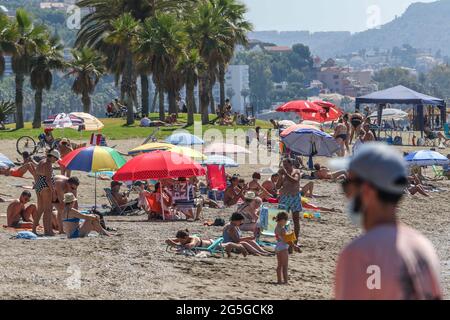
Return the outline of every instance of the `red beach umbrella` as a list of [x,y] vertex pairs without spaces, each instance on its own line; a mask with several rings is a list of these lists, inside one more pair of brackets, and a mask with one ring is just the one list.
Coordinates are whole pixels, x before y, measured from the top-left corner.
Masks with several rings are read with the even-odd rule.
[[134,158],[129,161],[114,174],[113,180],[118,181],[127,181],[146,180],[151,179],[155,180],[171,178],[201,176],[206,174],[205,169],[198,163],[192,160],[191,158],[178,153],[167,151],[156,151],[143,154]]

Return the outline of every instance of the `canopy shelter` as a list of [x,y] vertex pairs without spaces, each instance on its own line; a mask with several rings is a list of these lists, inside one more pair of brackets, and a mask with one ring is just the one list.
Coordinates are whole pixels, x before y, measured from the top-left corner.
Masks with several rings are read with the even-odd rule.
[[399,86],[394,87],[356,98],[356,109],[359,110],[361,104],[378,104],[378,125],[380,125],[383,107],[384,107],[388,104],[407,104],[415,106],[415,112],[414,123],[417,130],[421,131],[423,136],[424,127],[425,123],[424,118],[424,106],[435,106],[440,109],[441,117],[441,123],[446,123],[447,119],[446,114],[446,104],[444,100],[423,94],[403,86],[399,85]]

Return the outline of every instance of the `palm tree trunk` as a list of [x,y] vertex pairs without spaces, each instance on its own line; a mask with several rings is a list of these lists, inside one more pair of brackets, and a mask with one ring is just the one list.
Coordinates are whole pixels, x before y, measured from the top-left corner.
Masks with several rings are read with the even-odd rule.
[[220,103],[219,107],[221,112],[223,112],[223,109],[225,105],[225,94],[226,96],[225,87],[225,66],[222,64],[220,64],[219,67],[219,75],[220,93]]
[[213,92],[213,83],[210,83],[209,88],[210,105],[210,112],[211,114],[215,114],[216,113],[216,109],[214,97]]
[[88,113],[92,112],[91,111],[91,100],[90,95],[86,92],[85,91],[82,95],[82,98],[81,98],[83,106],[83,112]]
[[151,108],[150,112],[153,113],[155,112],[157,100],[158,98],[158,91],[155,89],[153,100],[151,107]]
[[16,116],[16,129],[20,129],[24,127],[23,106],[23,93],[24,75],[20,73],[17,73],[15,77],[15,90],[16,90],[15,94]]
[[149,80],[147,75],[143,73],[140,75],[141,85],[141,96],[142,102],[141,100],[142,106],[142,115],[148,115],[149,111]]
[[169,91],[168,89],[168,93],[169,109],[169,114],[177,113],[176,97],[176,93],[174,90],[170,89]]
[[193,125],[194,123],[195,98],[194,95],[195,86],[193,81],[188,81],[186,84],[186,101],[188,114],[187,117],[187,125]]
[[210,100],[209,99],[210,92],[209,87],[208,75],[202,75],[199,82],[200,107],[201,117],[203,126],[209,123],[209,119],[208,110]]
[[160,92],[158,93],[159,99],[159,116],[161,121],[165,121],[165,117],[164,102],[164,97],[165,99],[164,92],[164,88],[163,86],[159,86],[158,91]]
[[[130,125],[134,124],[134,114],[133,93],[135,88],[133,86],[133,59],[131,53],[127,57],[125,64],[124,72],[122,78],[122,85],[124,96],[124,101],[127,108],[127,120],[125,124]],[[135,87],[135,81],[134,84]]]
[[42,115],[42,105],[43,97],[42,99],[43,94],[43,90],[41,89],[37,89],[35,93],[35,110],[34,117],[32,125],[33,130],[41,127]]

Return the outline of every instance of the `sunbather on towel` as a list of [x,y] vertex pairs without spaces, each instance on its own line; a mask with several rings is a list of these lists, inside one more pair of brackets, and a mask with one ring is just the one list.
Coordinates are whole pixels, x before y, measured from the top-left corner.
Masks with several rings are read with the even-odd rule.
[[242,237],[240,226],[244,224],[245,217],[240,213],[236,212],[232,214],[230,222],[224,227],[223,232],[224,244],[226,247],[228,256],[233,248],[233,246],[226,246],[231,243],[241,245],[250,253],[256,255],[265,256],[269,256],[274,255],[265,250],[256,242],[254,237]]
[[343,170],[335,172],[331,172],[327,167],[323,166],[322,166],[318,163],[317,162],[314,166],[315,171],[314,175],[317,179],[324,180],[330,180],[345,179],[347,174],[345,170]]
[[15,168],[6,168],[0,169],[0,174],[7,176],[22,178],[28,171],[35,179],[36,175],[36,171],[35,171],[37,163],[32,159],[28,152],[24,152],[22,155],[24,163],[19,167]]
[[27,226],[32,227],[33,218],[36,214],[37,208],[35,204],[26,205],[30,202],[32,194],[26,190],[22,192],[20,197],[9,204],[7,208],[7,227],[19,228]]
[[175,238],[166,240],[166,244],[173,247],[180,246],[187,249],[200,248],[206,248],[210,246],[214,241],[215,240],[209,239],[202,239],[196,236],[191,236],[188,229],[184,229],[186,230],[179,230],[176,234]]

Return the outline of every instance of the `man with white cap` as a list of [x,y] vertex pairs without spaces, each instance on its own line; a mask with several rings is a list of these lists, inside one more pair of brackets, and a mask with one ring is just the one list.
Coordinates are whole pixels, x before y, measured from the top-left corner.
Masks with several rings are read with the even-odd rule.
[[352,158],[335,161],[334,166],[340,165],[348,170],[348,177],[343,183],[343,188],[346,196],[349,200],[348,214],[352,222],[365,230],[365,234],[351,242],[341,253],[337,261],[335,284],[335,299],[356,299],[366,300],[370,299],[393,300],[416,299],[442,299],[442,293],[439,281],[439,261],[435,251],[429,240],[415,230],[399,222],[396,215],[399,203],[407,186],[407,170],[402,156],[392,147],[378,143],[369,143],[362,146],[357,155]]

